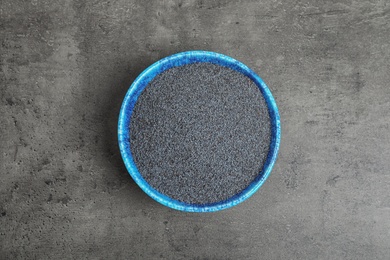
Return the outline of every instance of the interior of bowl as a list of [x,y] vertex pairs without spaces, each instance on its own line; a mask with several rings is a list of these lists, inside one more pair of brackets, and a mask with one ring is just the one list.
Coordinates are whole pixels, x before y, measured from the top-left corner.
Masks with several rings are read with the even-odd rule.
[[[244,64],[228,56],[217,53],[205,51],[189,51],[172,55],[158,61],[143,71],[136,79],[130,87],[124,99],[120,112],[118,126],[118,138],[121,154],[126,167],[129,173],[142,190],[155,200],[164,205],[174,209],[190,212],[207,212],[216,211],[231,207],[247,199],[256,192],[268,177],[276,160],[280,141],[280,120],[278,110],[274,99],[270,91],[261,78]],[[265,163],[262,170],[251,184],[241,192],[226,200],[215,203],[198,205],[184,203],[173,199],[162,194],[150,186],[144,179],[138,170],[132,156],[130,144],[130,134],[131,128],[130,123],[133,110],[139,96],[144,89],[155,76],[170,68],[198,62],[207,62],[230,68],[239,72],[249,77],[259,88],[267,104],[271,121],[271,139],[269,152]]]

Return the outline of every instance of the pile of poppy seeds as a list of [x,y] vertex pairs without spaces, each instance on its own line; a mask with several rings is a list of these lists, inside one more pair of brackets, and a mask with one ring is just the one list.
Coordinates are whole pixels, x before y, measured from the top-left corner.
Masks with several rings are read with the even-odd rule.
[[157,191],[173,199],[190,204],[203,205],[224,201],[244,190],[261,172],[267,157],[270,144],[271,126],[268,108],[261,91],[250,78],[230,68],[210,63],[194,63],[169,69],[156,76],[141,93],[134,108],[130,125],[130,145],[135,164],[143,178]]

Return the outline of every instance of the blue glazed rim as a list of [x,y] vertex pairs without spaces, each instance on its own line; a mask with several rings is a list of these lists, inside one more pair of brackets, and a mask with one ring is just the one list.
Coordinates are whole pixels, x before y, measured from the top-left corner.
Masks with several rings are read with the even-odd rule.
[[[228,56],[214,52],[204,51],[188,51],[175,54],[164,58],[156,62],[143,71],[135,80],[130,87],[124,99],[120,112],[118,124],[118,138],[120,150],[124,163],[130,175],[143,191],[156,201],[168,207],[178,210],[189,212],[213,212],[232,207],[244,201],[254,194],[262,185],[268,177],[277,158],[281,137],[280,118],[276,103],[269,89],[261,78],[257,74],[244,64]],[[167,69],[197,62],[207,62],[231,68],[249,77],[259,88],[267,103],[271,121],[271,138],[270,149],[266,161],[262,170],[252,183],[245,189],[241,192],[226,200],[215,203],[201,205],[184,203],[173,199],[157,191],[146,182],[138,170],[132,156],[130,145],[130,122],[133,109],[139,96],[143,90],[154,77]]]

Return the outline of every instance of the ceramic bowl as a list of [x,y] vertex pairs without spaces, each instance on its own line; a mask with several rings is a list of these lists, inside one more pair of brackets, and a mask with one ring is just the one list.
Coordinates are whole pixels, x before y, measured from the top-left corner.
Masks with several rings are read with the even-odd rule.
[[[246,200],[260,188],[269,175],[277,158],[280,141],[280,136],[281,132],[280,125],[280,119],[277,106],[273,97],[269,89],[261,78],[252,70],[242,63],[232,58],[222,54],[205,51],[189,51],[171,55],[156,62],[143,71],[135,80],[130,87],[124,99],[120,112],[118,126],[118,136],[120,151],[125,165],[129,173],[134,180],[145,193],[158,202],[173,209],[190,212],[212,212],[232,207]],[[130,123],[133,110],[139,96],[144,89],[155,76],[173,67],[200,62],[207,62],[228,67],[241,73],[249,77],[259,88],[267,103],[271,121],[271,139],[269,152],[266,161],[262,170],[251,184],[241,192],[226,200],[211,204],[197,205],[184,203],[173,199],[162,194],[149,185],[144,179],[138,170],[132,156],[130,144],[130,134],[131,128]]]

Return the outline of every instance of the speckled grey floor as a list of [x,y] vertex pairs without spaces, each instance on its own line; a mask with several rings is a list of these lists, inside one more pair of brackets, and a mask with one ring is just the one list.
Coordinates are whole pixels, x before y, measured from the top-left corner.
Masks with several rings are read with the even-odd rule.
[[[324,1],[320,0],[306,1],[137,1],[133,0],[105,1],[41,1],[1,0],[0,8],[0,259],[317,259],[387,259],[390,254],[390,129],[390,7],[387,1]],[[188,214],[168,209],[148,198],[133,182],[124,169],[116,143],[116,123],[120,104],[128,87],[137,75],[151,63],[169,54],[190,49],[203,49],[224,53],[242,61],[261,75],[272,91],[280,109],[282,125],[282,143],[278,160],[269,179],[253,197],[235,208],[211,214]]]

